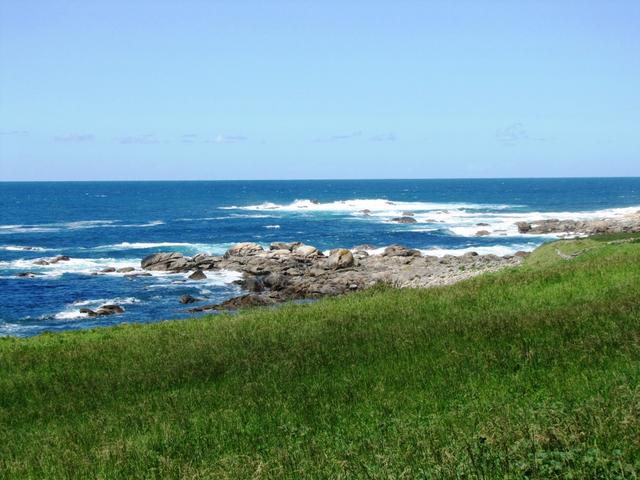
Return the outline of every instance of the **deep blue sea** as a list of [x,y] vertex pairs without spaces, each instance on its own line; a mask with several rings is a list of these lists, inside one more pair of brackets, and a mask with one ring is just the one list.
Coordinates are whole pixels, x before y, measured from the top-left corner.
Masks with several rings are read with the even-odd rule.
[[[544,218],[584,218],[619,215],[640,209],[640,178],[604,178],[594,179],[399,180],[291,181],[107,182],[0,183],[0,334],[21,336],[128,322],[149,322],[162,319],[191,317],[177,299],[186,292],[214,303],[239,294],[239,288],[231,282],[239,277],[232,272],[209,273],[208,281],[186,281],[186,275],[155,274],[151,277],[128,278],[122,273],[94,274],[107,267],[139,267],[141,258],[153,252],[175,250],[191,255],[200,252],[220,254],[237,241],[256,241],[266,246],[273,241],[301,241],[324,249],[369,244],[378,247],[399,243],[436,255],[459,254],[472,250],[482,253],[505,254],[519,250],[529,250],[551,238],[519,235],[514,222]],[[96,308],[105,303],[118,303],[127,310],[122,315],[89,319],[79,313],[80,307]],[[44,266],[33,265],[34,260],[49,258],[67,254],[72,260]],[[405,212],[413,213],[417,223],[405,225],[389,221]],[[40,274],[33,278],[17,278],[16,273],[28,271]],[[489,230],[489,236],[475,237],[478,230]]]

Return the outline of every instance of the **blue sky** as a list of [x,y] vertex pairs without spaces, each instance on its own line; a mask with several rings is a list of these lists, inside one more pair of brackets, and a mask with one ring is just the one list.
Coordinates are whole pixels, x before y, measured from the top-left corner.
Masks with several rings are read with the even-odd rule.
[[342,2],[270,1],[35,1],[0,1],[0,180],[383,178],[598,176],[640,176],[640,1],[362,1]]

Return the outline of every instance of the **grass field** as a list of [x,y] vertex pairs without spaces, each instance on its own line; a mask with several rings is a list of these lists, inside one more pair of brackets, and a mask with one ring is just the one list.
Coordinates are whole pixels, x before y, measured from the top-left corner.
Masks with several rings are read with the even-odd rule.
[[442,288],[426,290],[376,289],[307,305],[251,310],[233,315],[42,336],[28,339],[0,339],[0,478],[479,478],[512,478],[635,479],[640,477],[640,242],[621,236],[546,244],[531,255],[524,266]]

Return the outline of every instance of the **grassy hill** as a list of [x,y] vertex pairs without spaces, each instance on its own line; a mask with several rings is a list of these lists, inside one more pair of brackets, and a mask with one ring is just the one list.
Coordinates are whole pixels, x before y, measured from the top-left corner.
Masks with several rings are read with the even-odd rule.
[[522,267],[484,276],[449,287],[426,290],[377,289],[307,305],[253,310],[203,319],[0,340],[0,478],[617,478],[636,479],[640,472],[640,242],[623,236],[559,242],[540,247]]

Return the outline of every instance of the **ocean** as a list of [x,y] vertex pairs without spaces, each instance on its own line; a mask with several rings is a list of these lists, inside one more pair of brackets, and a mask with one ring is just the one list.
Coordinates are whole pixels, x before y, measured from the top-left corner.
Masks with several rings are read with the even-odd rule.
[[[130,182],[78,182],[0,183],[0,335],[24,336],[123,323],[140,323],[193,317],[178,300],[181,295],[190,294],[215,304],[241,293],[235,272],[209,272],[207,281],[188,281],[185,274],[154,273],[151,277],[128,278],[124,272],[96,273],[106,268],[139,267],[141,258],[154,252],[177,251],[190,255],[202,252],[221,254],[234,243],[248,240],[267,246],[274,241],[301,241],[323,250],[367,244],[377,248],[399,243],[431,255],[460,254],[470,251],[502,255],[531,249],[555,237],[519,235],[514,222],[544,218],[576,219],[620,215],[640,210],[640,178],[591,178],[585,179],[387,180]],[[105,303],[116,303],[126,308],[124,314],[102,317],[88,317],[78,312],[81,307],[96,308]],[[33,262],[59,255],[69,256],[71,260],[37,266]],[[390,220],[410,212],[417,223],[399,224]],[[37,273],[33,278],[17,277],[20,272]],[[489,231],[489,236],[475,236],[479,230]]]

